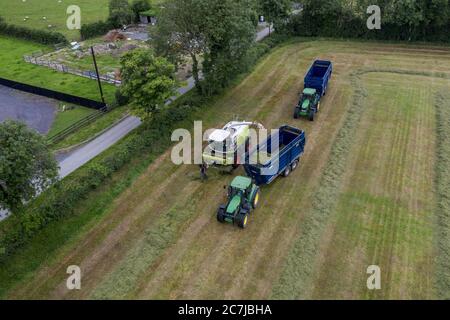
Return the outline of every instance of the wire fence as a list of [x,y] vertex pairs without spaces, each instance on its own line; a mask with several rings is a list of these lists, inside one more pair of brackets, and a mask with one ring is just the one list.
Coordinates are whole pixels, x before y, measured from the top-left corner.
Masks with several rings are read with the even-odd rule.
[[[37,51],[29,55],[24,55],[23,58],[25,62],[30,63],[36,65],[43,66],[55,70],[59,72],[67,73],[91,79],[92,80],[97,80],[96,72],[89,70],[82,70],[70,67],[61,63],[49,60],[44,58],[44,53],[41,51]],[[110,75],[99,75],[101,81],[108,83],[113,84],[117,86],[121,85],[121,81]]]
[[80,129],[88,125],[96,120],[106,114],[109,110],[107,107],[105,107],[89,115],[75,123],[63,130],[52,136],[48,137],[47,136],[47,141],[48,145],[52,145],[57,143],[61,141],[71,134]]

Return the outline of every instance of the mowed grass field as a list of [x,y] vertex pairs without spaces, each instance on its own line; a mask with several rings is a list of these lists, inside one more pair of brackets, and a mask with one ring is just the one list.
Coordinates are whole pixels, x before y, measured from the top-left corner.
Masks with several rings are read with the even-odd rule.
[[[250,219],[249,227],[245,231],[216,221],[216,209],[225,199],[224,186],[232,180],[232,176],[214,174],[205,182],[200,181],[197,166],[174,166],[170,159],[170,150],[151,163],[127,190],[111,201],[95,203],[93,196],[80,216],[51,226],[3,266],[0,272],[1,298],[87,299],[96,298],[109,299],[128,298],[151,299],[310,299],[381,299],[442,298],[449,294],[448,282],[444,281],[448,240],[442,217],[442,183],[449,172],[437,170],[444,160],[436,156],[450,150],[441,127],[444,103],[450,88],[450,50],[439,47],[431,48],[383,44],[317,40],[313,41],[293,41],[275,50],[261,62],[251,74],[216,100],[201,115],[205,128],[219,127],[238,114],[242,119],[259,121],[271,129],[287,123],[305,129],[308,141],[301,167],[288,178],[281,178],[262,189],[262,202]],[[316,123],[293,119],[293,109],[303,84],[302,80],[312,61],[317,58],[333,60],[335,71]],[[80,265],[83,274],[81,291],[66,290],[66,270],[69,265]],[[382,290],[371,291],[366,288],[367,268],[371,265],[381,266]],[[59,243],[50,248],[57,238]]]
[[[62,33],[70,40],[79,40],[80,34],[78,30],[69,30],[67,27],[67,20],[69,16],[66,9],[71,5],[78,5],[81,10],[81,24],[87,24],[108,18],[108,6],[109,0],[98,0],[94,1],[90,0],[0,0],[0,7],[2,8],[0,15],[9,23],[30,28],[43,29],[57,31]],[[26,21],[23,20],[28,17]]]

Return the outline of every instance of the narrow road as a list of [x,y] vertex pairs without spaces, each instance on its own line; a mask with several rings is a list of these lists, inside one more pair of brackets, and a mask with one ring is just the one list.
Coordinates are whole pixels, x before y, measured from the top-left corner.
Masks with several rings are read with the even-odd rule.
[[268,28],[266,28],[262,30],[257,33],[256,41],[259,42],[266,38],[268,36],[275,31],[274,30],[273,28],[266,27]]
[[[69,175],[76,170],[103,152],[116,143],[132,131],[141,125],[141,121],[138,117],[132,116],[128,116],[95,139],[67,153],[57,157],[60,168],[59,174],[62,179]],[[192,77],[187,80],[186,85],[178,89],[178,96],[171,98],[171,102],[167,103],[169,104],[174,101],[179,97],[187,93],[195,87],[195,82]]]
[[141,120],[136,117],[130,116],[117,124],[109,130],[91,142],[84,145],[74,151],[68,157],[67,155],[59,162],[60,170],[59,172],[62,179],[89,161],[113,145],[141,124]]

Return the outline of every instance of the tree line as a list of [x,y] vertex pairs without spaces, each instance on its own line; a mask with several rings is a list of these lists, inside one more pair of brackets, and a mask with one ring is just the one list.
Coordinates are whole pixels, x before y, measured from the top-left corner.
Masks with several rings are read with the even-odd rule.
[[[450,7],[449,0],[323,0],[319,1],[311,0],[303,0],[304,7],[301,14],[290,19],[282,27],[292,35],[374,39],[383,40],[410,41],[427,41],[450,42]],[[369,30],[367,26],[367,19],[371,16],[367,12],[367,8],[372,5],[377,5],[381,10],[381,30]]]

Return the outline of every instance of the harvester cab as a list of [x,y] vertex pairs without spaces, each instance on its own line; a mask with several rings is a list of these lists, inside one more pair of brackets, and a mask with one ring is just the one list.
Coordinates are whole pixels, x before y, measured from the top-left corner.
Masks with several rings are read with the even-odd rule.
[[248,217],[252,210],[257,208],[260,198],[260,191],[258,186],[252,182],[251,178],[238,176],[232,182],[228,189],[227,200],[228,200],[226,205],[221,205],[218,210],[217,215],[217,220],[222,223],[227,222],[236,224],[241,228],[246,228],[248,223]]
[[294,118],[297,119],[300,117],[308,117],[310,121],[314,121],[315,113],[319,112],[320,106],[320,100],[321,96],[316,89],[305,88],[301,96],[298,104],[295,109]]
[[254,122],[231,121],[224,126],[223,129],[214,130],[210,135],[208,140],[208,144],[203,153],[202,157],[201,174],[202,178],[206,178],[207,169],[210,167],[215,167],[226,171],[231,172],[242,164],[245,159],[245,155],[250,151],[250,128],[265,129],[261,124]]

